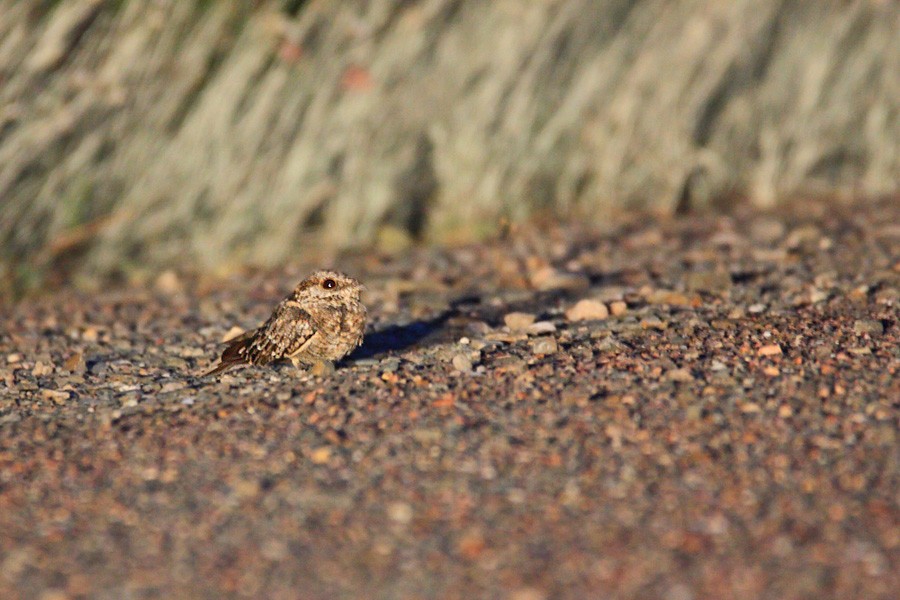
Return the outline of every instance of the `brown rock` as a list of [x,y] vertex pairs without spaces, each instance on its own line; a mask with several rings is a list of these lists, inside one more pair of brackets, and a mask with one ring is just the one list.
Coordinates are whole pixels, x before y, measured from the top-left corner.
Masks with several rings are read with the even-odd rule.
[[528,335],[539,335],[557,332],[557,328],[551,321],[539,321],[528,326],[525,330]]
[[37,361],[31,372],[34,377],[40,377],[52,374],[56,368],[51,364],[46,364],[41,361]]
[[779,344],[770,344],[762,346],[758,349],[757,354],[760,356],[775,356],[783,354],[782,349]]
[[590,283],[586,276],[580,274],[563,272],[551,267],[544,267],[533,273],[530,279],[532,286],[538,290],[545,291],[561,289],[570,290],[575,290],[587,288]]
[[596,300],[588,299],[583,299],[565,312],[565,316],[569,321],[600,320],[607,318],[609,316],[609,312],[605,304]]
[[324,447],[320,447],[312,451],[309,456],[310,460],[315,464],[323,464],[327,463],[330,459],[331,455],[331,449],[326,446]]
[[467,354],[463,353],[458,354],[454,355],[451,361],[452,364],[455,369],[461,372],[467,373],[472,371],[473,365],[472,361]]
[[62,404],[68,401],[70,397],[70,392],[66,391],[57,390],[49,389],[42,389],[41,392],[42,397],[47,400],[50,400],[57,404]]
[[627,304],[623,301],[612,301],[609,306],[610,313],[614,316],[621,316],[627,312]]
[[533,354],[544,355],[556,353],[558,350],[558,344],[554,338],[547,336],[545,337],[541,337],[534,340],[531,345]]
[[857,335],[862,335],[867,334],[871,336],[875,336],[883,334],[884,330],[884,326],[881,321],[872,319],[866,320],[857,320],[854,322],[853,329]]
[[82,352],[76,352],[67,358],[63,366],[65,370],[74,373],[85,373],[86,367]]
[[183,291],[184,286],[177,274],[172,270],[165,270],[157,277],[154,283],[154,288],[159,292],[166,295],[174,295]]
[[724,271],[708,271],[704,272],[694,272],[687,275],[685,279],[685,285],[688,290],[695,291],[711,292],[715,293],[728,291],[732,286],[732,280],[730,274]]
[[522,331],[524,330],[535,322],[536,316],[533,314],[521,312],[512,312],[504,315],[504,322],[511,331]]
[[688,369],[681,368],[677,369],[673,369],[667,372],[666,376],[670,381],[681,382],[690,382],[694,380],[693,376]]
[[645,296],[648,303],[656,305],[665,305],[683,307],[699,306],[701,303],[700,298],[694,295],[689,296],[680,292],[669,290],[652,290]]

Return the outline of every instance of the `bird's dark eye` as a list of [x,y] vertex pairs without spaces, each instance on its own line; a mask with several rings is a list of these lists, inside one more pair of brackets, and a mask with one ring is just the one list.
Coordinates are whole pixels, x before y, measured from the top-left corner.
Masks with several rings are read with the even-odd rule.
[[330,279],[325,279],[322,283],[322,287],[325,289],[333,289],[336,285],[336,283],[334,279],[328,278]]

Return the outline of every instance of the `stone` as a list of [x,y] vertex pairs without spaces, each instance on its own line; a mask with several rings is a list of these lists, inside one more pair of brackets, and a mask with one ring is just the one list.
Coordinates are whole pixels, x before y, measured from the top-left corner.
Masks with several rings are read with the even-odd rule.
[[676,368],[678,369],[673,369],[667,372],[666,376],[668,380],[676,382],[690,382],[694,380],[693,376],[688,369],[680,368]]
[[583,289],[589,286],[590,282],[588,278],[581,274],[561,272],[551,267],[544,267],[533,273],[530,279],[532,286],[538,290],[542,291],[559,290],[557,289],[570,290],[574,290]]
[[174,295],[182,292],[184,287],[178,275],[172,270],[165,270],[157,277],[154,283],[155,290],[164,295]]
[[685,285],[688,290],[693,291],[711,292],[713,293],[724,292],[730,290],[732,286],[732,281],[730,273],[723,271],[690,272],[685,279]]
[[531,344],[532,352],[537,355],[544,355],[556,353],[558,350],[558,345],[556,341],[553,337],[548,336],[535,339]]
[[565,316],[569,321],[600,320],[607,318],[610,314],[605,304],[596,300],[588,299],[583,299],[570,308],[565,312]]
[[528,326],[524,331],[529,335],[539,335],[553,333],[557,331],[556,325],[549,321],[539,321]]
[[331,455],[331,449],[328,447],[319,447],[311,452],[309,457],[311,461],[315,464],[323,464],[327,463],[330,459]]
[[883,334],[884,330],[884,326],[881,321],[872,319],[863,319],[854,321],[853,330],[858,335],[864,335],[877,336]]
[[86,370],[86,366],[82,352],[76,352],[64,361],[63,368],[72,373],[83,374]]
[[41,361],[37,361],[31,372],[34,377],[40,377],[52,374],[55,370],[53,364],[46,364]]
[[413,519],[413,509],[409,504],[402,502],[394,502],[389,505],[387,509],[387,515],[390,520],[403,525],[407,524]]
[[609,308],[610,313],[614,316],[621,316],[627,312],[627,305],[624,301],[618,300],[610,303]]
[[452,358],[451,363],[456,370],[462,372],[467,373],[472,371],[473,365],[472,361],[467,354],[462,353],[458,353]]
[[757,354],[760,356],[775,356],[783,354],[782,348],[777,344],[770,344],[762,346],[758,349]]
[[50,400],[57,404],[62,404],[68,401],[71,395],[69,391],[48,389],[43,389],[41,392],[42,397],[47,400]]
[[533,314],[521,312],[512,312],[504,315],[504,322],[511,331],[522,331],[524,330],[535,322],[536,316]]

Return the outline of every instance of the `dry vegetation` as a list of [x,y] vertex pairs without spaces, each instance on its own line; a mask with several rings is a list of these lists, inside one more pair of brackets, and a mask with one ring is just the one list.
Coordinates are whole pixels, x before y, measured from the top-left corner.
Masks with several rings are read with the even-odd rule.
[[895,2],[704,1],[691,3],[558,1],[534,3],[506,0],[487,3],[438,0],[411,2],[219,2],[75,0],[57,3],[0,0],[0,265],[6,281],[21,289],[57,274],[87,278],[173,266],[223,269],[236,262],[274,264],[316,247],[345,247],[383,238],[447,239],[497,216],[517,218],[536,210],[595,218],[612,208],[637,206],[668,211],[749,201],[766,206],[801,192],[870,197],[897,192],[900,11]]

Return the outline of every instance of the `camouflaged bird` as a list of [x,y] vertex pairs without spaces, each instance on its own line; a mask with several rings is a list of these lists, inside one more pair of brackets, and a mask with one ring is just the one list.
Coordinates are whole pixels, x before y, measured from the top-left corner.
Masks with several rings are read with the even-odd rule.
[[259,328],[245,333],[231,341],[221,356],[219,364],[202,376],[214,375],[237,365],[265,365],[281,359],[290,359],[294,366],[311,365],[318,371],[334,369],[331,361],[340,360],[362,343],[365,328],[367,313],[360,300],[362,285],[355,279],[336,271],[320,270],[313,273],[298,284],[292,293],[278,304],[269,319]]

